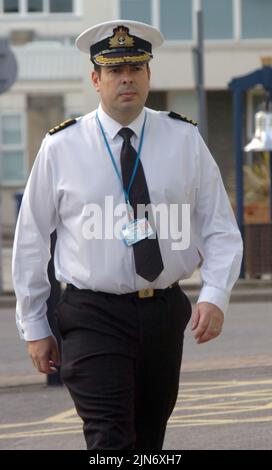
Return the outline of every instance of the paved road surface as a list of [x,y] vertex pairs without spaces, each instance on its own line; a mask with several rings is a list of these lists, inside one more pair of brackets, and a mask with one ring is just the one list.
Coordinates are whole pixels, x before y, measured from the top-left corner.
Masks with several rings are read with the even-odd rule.
[[[231,305],[225,324],[224,334],[213,342],[202,345],[196,345],[188,329],[186,338],[179,394],[174,413],[169,420],[164,448],[177,450],[202,449],[272,449],[272,344],[271,337],[272,325],[272,303],[240,303]],[[0,348],[1,354],[0,375],[1,379],[0,396],[1,401],[0,416],[0,449],[84,449],[85,446],[81,431],[81,424],[75,413],[70,397],[63,387],[47,387],[43,382],[32,385],[6,386],[10,384],[44,381],[43,377],[34,373],[30,362],[26,354],[24,343],[18,340],[14,325],[13,310],[0,310]]]

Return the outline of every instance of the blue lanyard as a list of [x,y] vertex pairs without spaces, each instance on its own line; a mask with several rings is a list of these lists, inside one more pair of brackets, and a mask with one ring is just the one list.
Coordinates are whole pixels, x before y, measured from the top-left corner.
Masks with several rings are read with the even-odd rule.
[[145,126],[146,122],[146,115],[145,113],[145,117],[141,132],[139,148],[137,154],[137,155],[132,174],[129,184],[128,189],[126,190],[123,185],[122,177],[119,171],[114,158],[111,150],[106,136],[101,121],[99,120],[98,113],[96,113],[96,118],[99,124],[104,140],[107,149],[113,165],[116,173],[122,186],[124,193],[126,202],[129,203],[129,193],[135,177],[139,163],[143,143]]

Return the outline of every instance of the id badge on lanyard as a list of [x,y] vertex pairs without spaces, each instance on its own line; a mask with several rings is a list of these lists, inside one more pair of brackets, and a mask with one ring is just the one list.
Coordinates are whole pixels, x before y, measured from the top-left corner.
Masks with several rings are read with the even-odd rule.
[[139,219],[134,219],[134,212],[131,206],[127,200],[128,215],[129,219],[128,224],[123,225],[121,232],[124,241],[127,246],[130,246],[148,237],[154,233],[153,229],[152,229],[150,224],[146,217]]

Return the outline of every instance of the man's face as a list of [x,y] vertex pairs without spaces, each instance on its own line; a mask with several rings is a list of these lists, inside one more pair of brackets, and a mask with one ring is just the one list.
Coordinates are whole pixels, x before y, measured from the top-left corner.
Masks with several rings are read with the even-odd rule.
[[145,104],[148,95],[150,83],[150,70],[146,63],[142,65],[130,65],[108,66],[101,67],[101,74],[93,70],[92,79],[95,89],[100,93],[102,105],[104,110],[113,116],[132,115],[139,113]]

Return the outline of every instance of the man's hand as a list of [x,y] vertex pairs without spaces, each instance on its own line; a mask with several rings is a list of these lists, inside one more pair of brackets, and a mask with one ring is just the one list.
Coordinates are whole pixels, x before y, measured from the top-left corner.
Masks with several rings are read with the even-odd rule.
[[37,369],[40,373],[50,374],[56,372],[57,370],[55,366],[60,365],[60,358],[59,351],[56,339],[52,336],[51,336],[38,340],[32,341],[28,341],[27,344],[28,353],[32,360],[33,364]]
[[193,310],[192,317],[191,328],[194,333],[194,336],[198,344],[206,342],[218,336],[221,332],[224,320],[224,315],[222,311],[215,305],[211,303],[207,302],[201,302],[196,304]]

